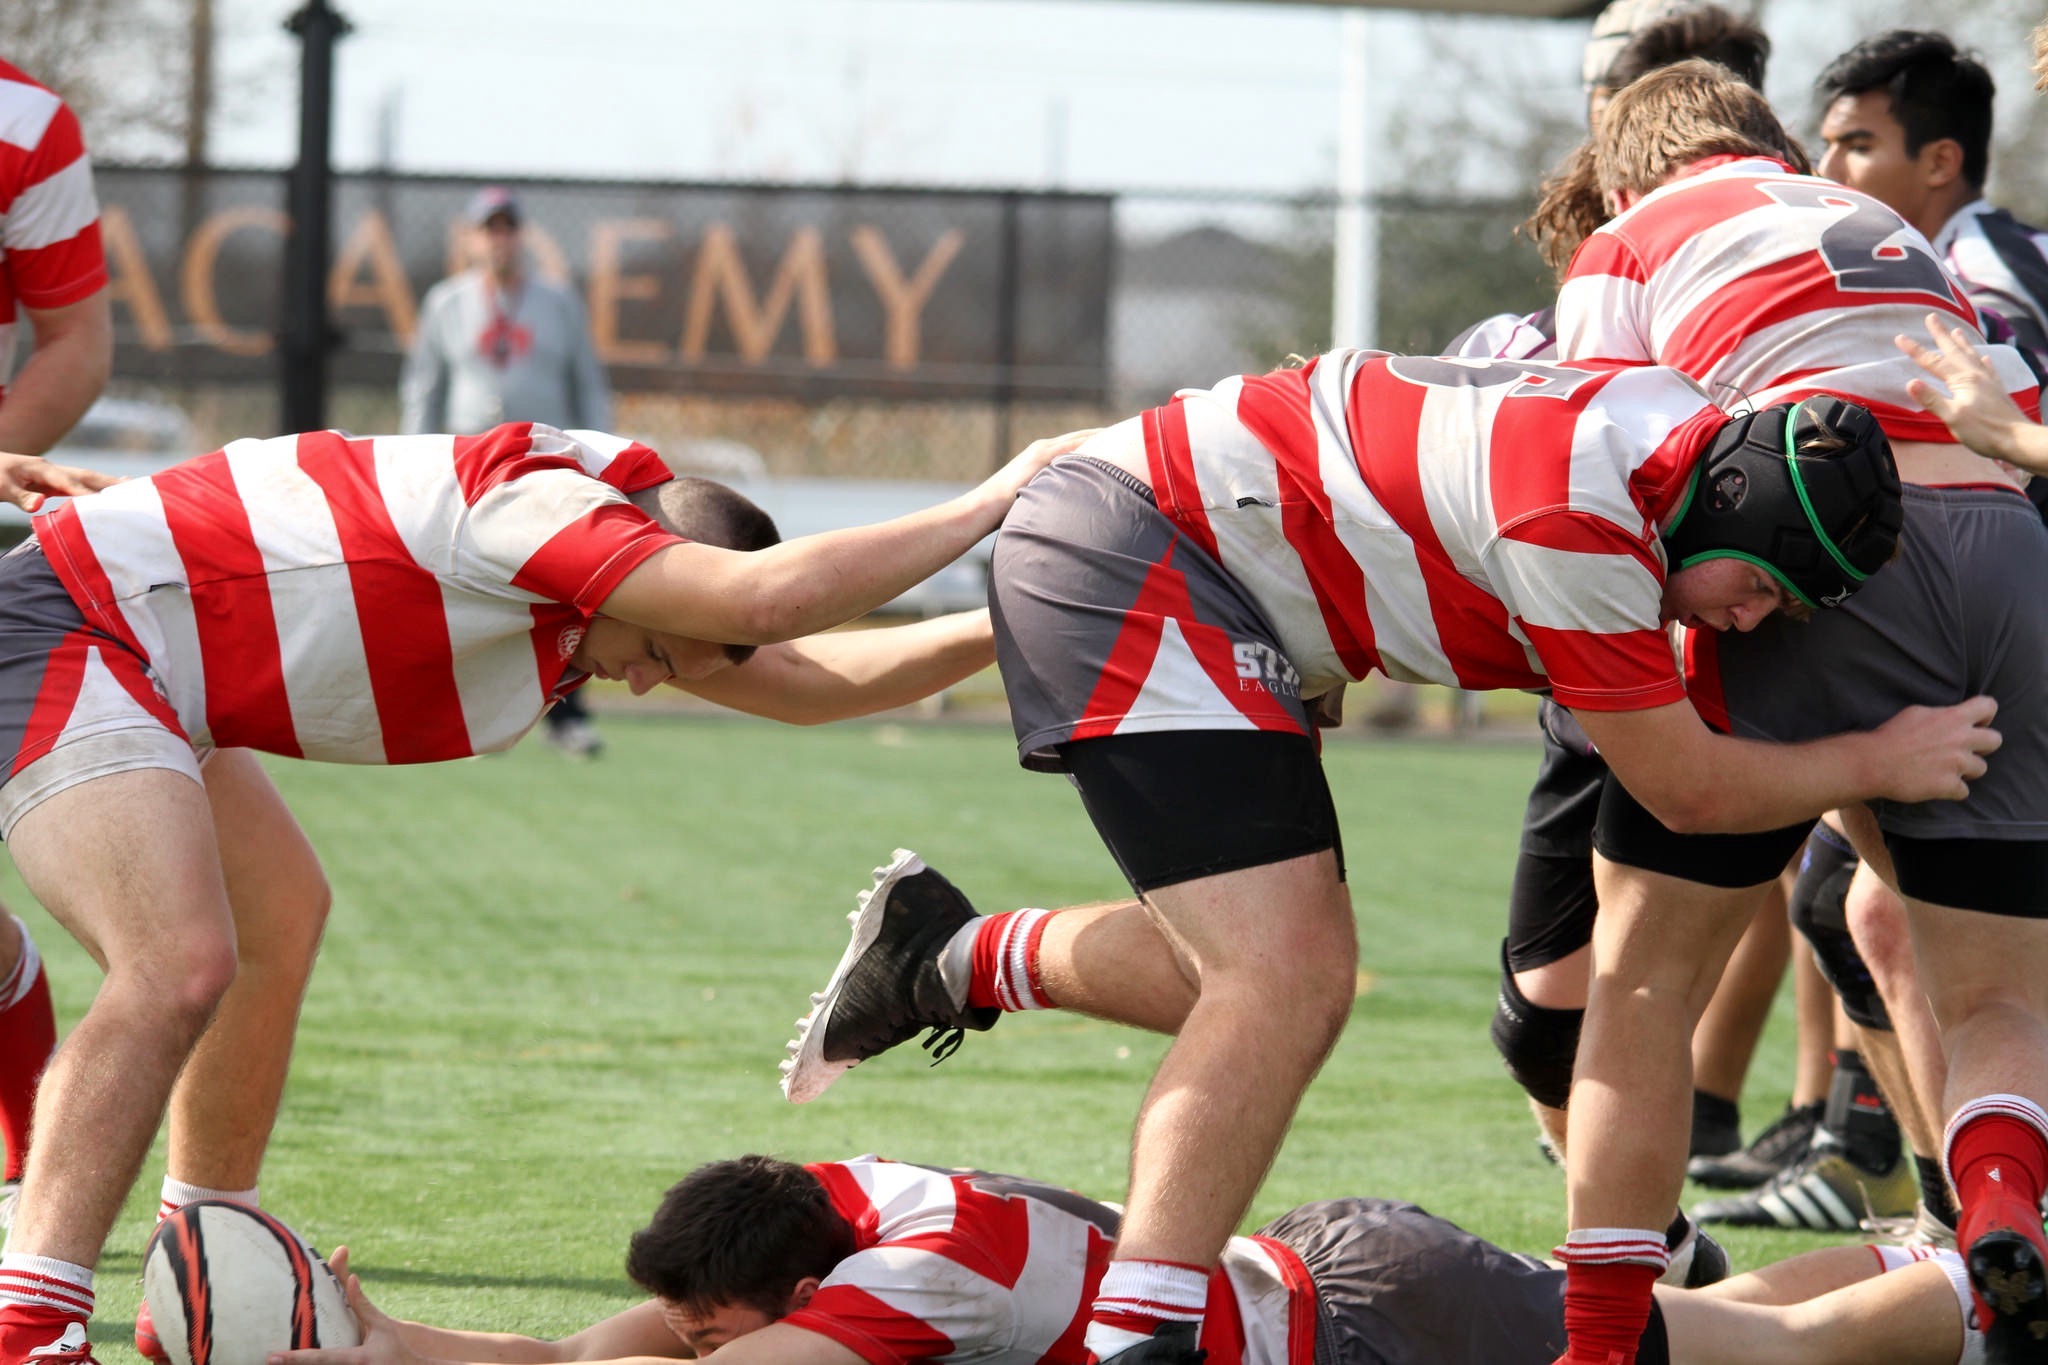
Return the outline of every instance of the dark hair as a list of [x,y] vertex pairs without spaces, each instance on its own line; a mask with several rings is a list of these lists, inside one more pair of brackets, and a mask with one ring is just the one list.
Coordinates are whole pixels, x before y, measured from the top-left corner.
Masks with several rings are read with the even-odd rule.
[[856,1250],[853,1227],[833,1208],[822,1183],[801,1165],[762,1155],[750,1155],[701,1166],[666,1192],[649,1225],[632,1235],[626,1262],[626,1275],[647,1292],[697,1315],[730,1305],[745,1305],[779,1317],[794,1287],[806,1277],[822,1278]]
[[[666,531],[685,539],[729,550],[752,552],[775,545],[782,539],[772,517],[751,500],[730,487],[709,479],[693,476],[681,476],[630,495],[629,501]],[[725,652],[734,665],[743,664],[755,654],[757,646],[728,644]]]
[[1842,97],[1884,90],[1890,113],[1904,131],[1906,154],[1915,155],[1929,142],[1947,139],[1957,142],[1963,154],[1962,178],[1972,187],[1981,187],[1988,173],[1995,87],[1991,74],[1975,56],[1960,52],[1945,33],[1896,29],[1861,42],[1832,61],[1815,81],[1824,106]]
[[1702,58],[1722,66],[1751,87],[1761,90],[1771,49],[1770,39],[1753,20],[1733,13],[1717,4],[1699,4],[1675,11],[1636,31],[1611,63],[1605,84],[1617,91],[1650,72],[1689,58]]

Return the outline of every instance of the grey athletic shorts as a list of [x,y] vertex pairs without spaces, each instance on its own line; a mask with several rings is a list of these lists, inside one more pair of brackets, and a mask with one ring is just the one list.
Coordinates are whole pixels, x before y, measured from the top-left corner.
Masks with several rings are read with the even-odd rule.
[[[1259,1231],[1300,1255],[1315,1285],[1321,1315],[1317,1324],[1316,1365],[1549,1365],[1564,1348],[1563,1298],[1566,1274],[1530,1257],[1510,1253],[1408,1203],[1376,1199],[1341,1199],[1311,1203],[1286,1213]],[[1639,1365],[1669,1365],[1668,1344],[1660,1312],[1654,1307],[1640,1344]]]
[[1303,736],[1312,734],[1299,675],[1280,647],[1277,632],[1245,589],[1159,511],[1149,490],[1118,467],[1085,456],[1060,459],[1025,488],[998,536],[993,555],[991,601],[996,650],[1024,766],[1050,772],[1062,767],[1055,746],[1074,740],[1175,730],[1263,731]]
[[201,782],[200,762],[147,663],[127,646],[90,628],[33,538],[0,559],[0,840],[9,836],[20,817],[51,796],[95,778],[143,768],[169,768]]
[[[1688,686],[1702,714],[1748,736],[1787,742],[1876,727],[1907,704],[1946,705],[1982,693],[1996,698],[2002,744],[1964,802],[1872,803],[1889,841],[1941,841],[2048,844],[2048,532],[2034,506],[2019,492],[1992,486],[1908,487],[1901,555],[1840,608],[1819,612],[1803,625],[1774,615],[1748,634],[1695,632],[1688,644]],[[1917,897],[1945,904],[1940,885],[1905,888]],[[1902,880],[1913,859],[1899,858]]]

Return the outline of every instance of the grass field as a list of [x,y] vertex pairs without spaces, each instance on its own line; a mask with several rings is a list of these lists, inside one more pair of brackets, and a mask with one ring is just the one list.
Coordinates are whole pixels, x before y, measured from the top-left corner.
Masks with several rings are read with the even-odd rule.
[[[1118,1197],[1130,1118],[1162,1041],[1059,1015],[1009,1018],[932,1073],[914,1048],[873,1061],[801,1110],[779,1099],[776,1065],[792,1022],[838,956],[853,895],[897,843],[916,848],[990,910],[1112,897],[1123,887],[1064,781],[1019,773],[1002,728],[864,724],[798,732],[748,721],[608,717],[608,755],[573,765],[533,742],[506,757],[427,768],[363,770],[281,763],[273,771],[324,856],[337,900],[264,1183],[265,1203],[326,1250],[346,1240],[374,1297],[391,1312],[454,1323],[556,1336],[633,1300],[620,1269],[624,1244],[666,1186],[697,1162],[755,1149],[815,1160],[867,1152],[1030,1174]],[[1335,743],[1326,760],[1344,824],[1366,974],[1348,1034],[1312,1092],[1253,1218],[1335,1193],[1400,1194],[1517,1249],[1546,1249],[1562,1233],[1562,1180],[1538,1158],[1523,1102],[1487,1044],[1505,887],[1534,751],[1528,744]],[[162,1164],[158,1152],[103,1258],[96,1340],[104,1361],[133,1361],[126,1332]],[[23,909],[51,961],[62,1025],[78,1018],[98,980],[89,962],[39,911]],[[1746,1105],[1753,1128],[1777,1110],[1789,1075],[1789,1020],[1775,1020]],[[1817,1243],[1817,1238],[1754,1235],[1730,1240],[1747,1265]],[[10,871],[9,902],[28,903]]]

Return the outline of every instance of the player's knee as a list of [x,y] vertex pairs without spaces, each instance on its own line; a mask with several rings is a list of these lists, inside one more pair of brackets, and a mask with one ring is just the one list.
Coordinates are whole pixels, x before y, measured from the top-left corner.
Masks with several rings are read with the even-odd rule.
[[1532,1004],[1517,987],[1512,974],[1504,970],[1490,1031],[1493,1042],[1511,1076],[1535,1102],[1551,1108],[1563,1108],[1568,1100],[1577,1048],[1585,1011],[1580,1009],[1552,1009]]
[[1788,910],[1790,921],[1812,948],[1816,966],[1840,999],[1845,1013],[1856,1025],[1889,1032],[1893,1026],[1875,979],[1849,929],[1848,893],[1856,863],[1852,855],[1846,862],[1823,867],[1811,858],[1795,883]]
[[168,1026],[196,1033],[204,1027],[235,980],[238,970],[234,936],[205,936],[201,941],[184,943],[158,963],[151,991],[153,1000],[163,1012]]

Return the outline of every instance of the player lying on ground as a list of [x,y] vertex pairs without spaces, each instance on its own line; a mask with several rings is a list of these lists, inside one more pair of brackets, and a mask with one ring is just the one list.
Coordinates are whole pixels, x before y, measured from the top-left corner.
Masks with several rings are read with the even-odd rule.
[[[968,495],[891,523],[777,544],[772,521],[737,494],[702,480],[675,483],[650,449],[615,437],[512,424],[477,437],[348,438],[334,431],[245,443],[68,503],[37,522],[35,537],[0,562],[0,703],[6,763],[0,787],[0,834],[37,899],[105,965],[107,981],[44,1075],[28,1169],[0,1273],[0,1361],[88,1362],[93,1265],[170,1099],[172,1170],[207,1169],[170,1194],[255,1199],[255,1174],[284,1079],[296,1013],[327,901],[316,858],[251,756],[234,748],[338,762],[403,764],[508,748],[559,694],[593,676],[626,680],[637,692],[665,682],[702,683],[768,646],[752,707],[775,715],[787,688],[796,719],[822,719],[842,707],[942,684],[987,657],[978,622],[863,640],[785,644],[881,605],[956,557],[998,525],[1022,484],[1066,444],[1042,441]],[[252,946],[284,969],[236,975]],[[894,643],[912,657],[903,668],[877,656]]]
[[[1884,424],[1906,485],[1901,560],[1844,607],[1800,628],[1768,620],[1749,633],[1688,632],[1686,687],[1703,713],[1746,737],[1784,742],[1875,725],[1903,706],[1987,693],[1997,701],[2004,751],[1962,802],[1879,802],[1875,825],[1849,822],[1868,861],[1904,894],[1921,981],[1940,1021],[1949,1070],[1945,1158],[1960,1198],[1963,1242],[2002,1308],[1988,1335],[1992,1360],[2048,1360],[2048,1289],[2036,1205],[2048,1172],[2048,844],[2048,601],[2033,588],[2048,572],[2041,520],[2008,474],[1960,446],[1906,391],[1915,371],[1890,340],[1931,309],[1981,339],[1976,311],[1925,241],[1892,208],[1852,189],[1797,173],[1798,147],[1757,93],[1706,63],[1688,62],[1650,74],[1619,93],[1606,112],[1593,153],[1601,189],[1618,215],[1578,243],[1558,301],[1559,353],[1570,361],[1675,365],[1714,392],[1772,404],[1819,392],[1852,395]],[[1674,829],[1617,762],[1597,816],[1599,920],[1568,1124],[1574,1365],[1625,1365],[1663,1251],[1650,1245],[1683,1181],[1689,1085],[1687,1040],[1737,936],[1810,828],[1804,821],[1739,840],[1704,840]],[[2036,402],[2035,379],[2015,350],[1992,350],[2003,384],[2024,407]]]
[[[1169,1012],[1131,999],[1132,1022],[1178,1031],[1138,1116],[1125,1225],[1087,1340],[1100,1359],[1186,1361],[1183,1325],[1198,1318],[1206,1276],[1277,1150],[1299,1098],[1350,1014],[1357,952],[1333,812],[1313,736],[1318,700],[1370,672],[1473,689],[1546,689],[1577,712],[1616,770],[1667,821],[1691,829],[1748,831],[1812,816],[1861,792],[1919,800],[1962,795],[1997,742],[1988,701],[1904,712],[1882,729],[1788,749],[1713,734],[1691,708],[1663,629],[1666,622],[1745,631],[1773,613],[1842,601],[1894,553],[1900,498],[1886,441],[1865,411],[1827,399],[1730,417],[1675,372],[1403,357],[1340,350],[1296,368],[1192,393],[1099,435],[1028,488],[995,548],[991,598],[1001,667],[1025,766],[1069,772],[1098,831],[1174,953]],[[898,866],[870,898],[852,950],[793,1045],[785,1086],[792,1100],[810,1099],[846,1066],[930,1027],[987,1021],[979,1006],[911,989],[972,913],[959,904],[905,936],[872,942],[897,897],[920,898],[918,869]]]
[[[347,1276],[352,1303],[367,1332],[362,1347],[279,1354],[275,1365],[423,1365],[427,1361],[558,1362],[707,1357],[734,1365],[898,1365],[918,1361],[972,1361],[990,1365],[1084,1365],[1080,1336],[1118,1224],[1115,1210],[1068,1191],[1017,1178],[896,1163],[872,1156],[806,1166],[754,1155],[703,1166],[670,1190],[628,1251],[627,1273],[654,1297],[557,1342],[394,1321],[370,1305],[356,1276]],[[1543,1365],[1562,1343],[1563,1271],[1505,1251],[1409,1204],[1372,1198],[1312,1202],[1282,1215],[1250,1237],[1232,1237],[1205,1288],[1199,1339],[1211,1365]],[[1957,1256],[1845,1246],[1806,1254],[1700,1291],[1659,1290],[1640,1358],[1666,1365],[1946,1365],[1969,1360],[1975,1344],[1962,1319],[1967,1290]]]

